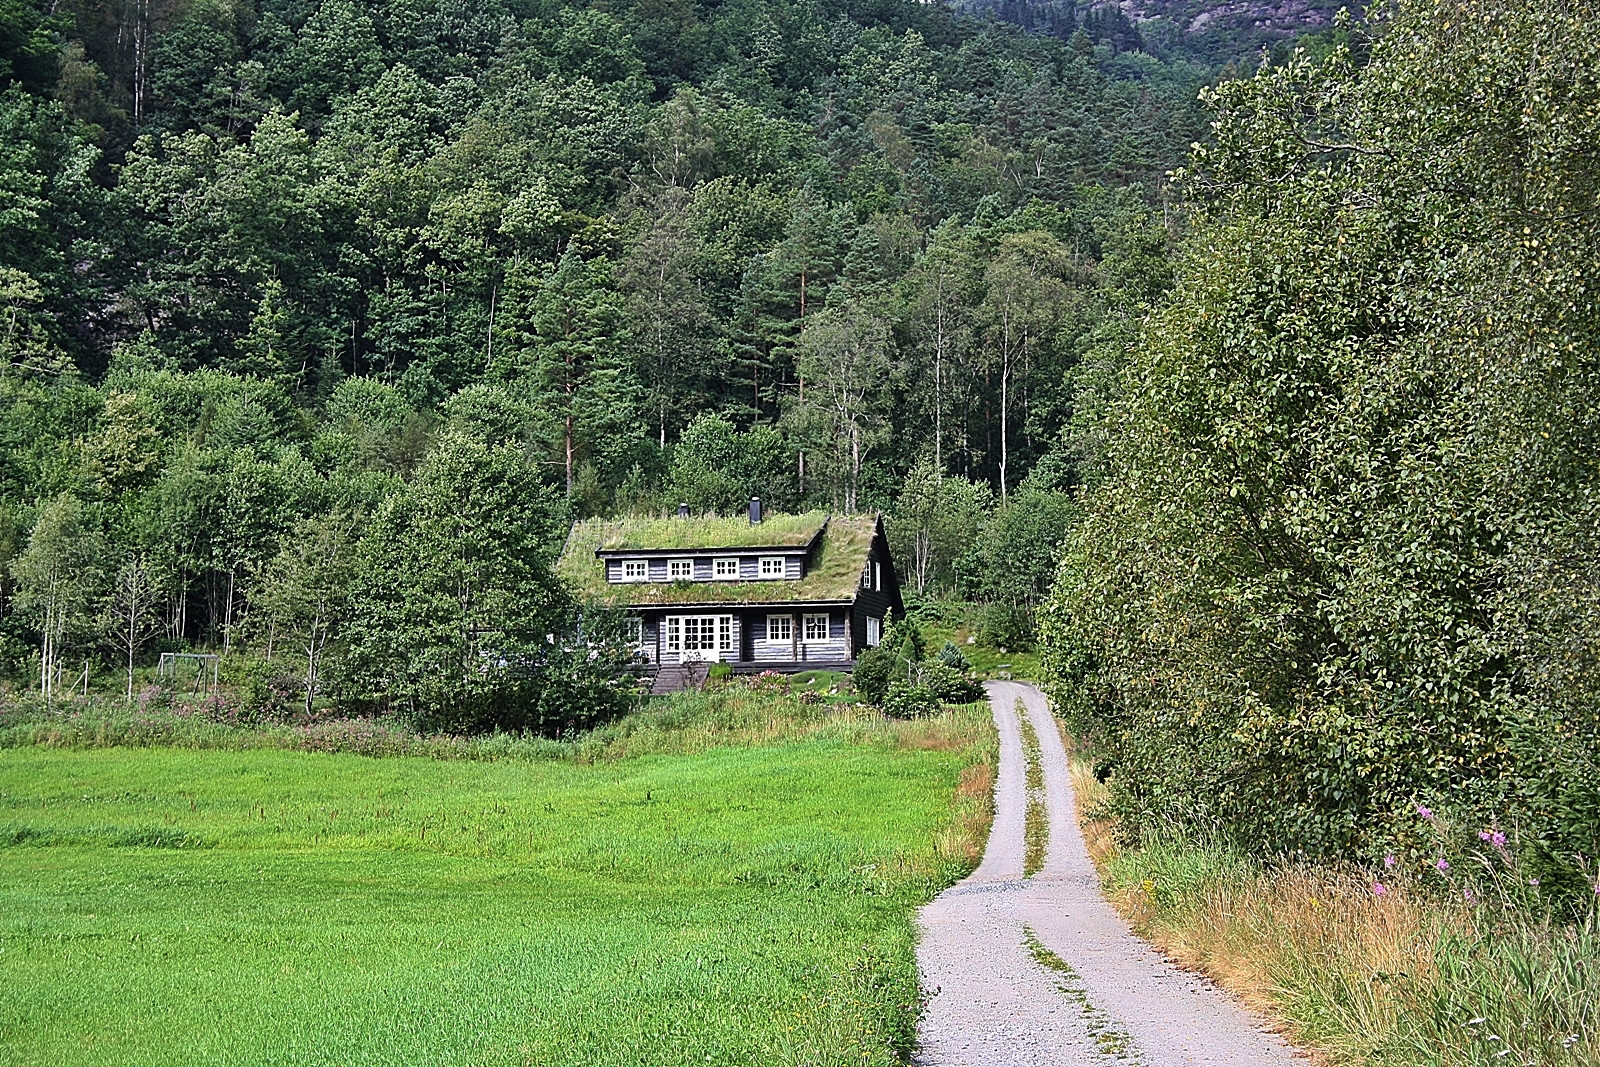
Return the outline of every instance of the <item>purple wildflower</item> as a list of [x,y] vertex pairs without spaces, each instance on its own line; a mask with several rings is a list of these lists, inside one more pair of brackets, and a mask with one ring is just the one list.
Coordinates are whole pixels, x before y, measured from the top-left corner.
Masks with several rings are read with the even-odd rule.
[[1433,820],[1433,813],[1431,809],[1425,806],[1418,804],[1416,810],[1418,815],[1425,820]]
[[1536,887],[1540,885],[1540,882],[1538,878],[1530,878],[1528,881],[1528,885]]
[[1441,857],[1436,864],[1436,869],[1440,872],[1445,872],[1450,869],[1450,865],[1447,860]]
[[[1372,892],[1375,897],[1382,897],[1386,895],[1388,891],[1387,887],[1381,882],[1374,881],[1372,887]],[[1600,893],[1600,886],[1597,886],[1597,893]]]
[[1476,902],[1476,896],[1470,887],[1463,889],[1463,896],[1465,901],[1470,904]]
[[1391,869],[1397,864],[1397,859],[1395,855],[1391,853],[1385,856],[1383,861],[1385,869]]
[[1490,842],[1495,848],[1504,851],[1507,840],[1505,833],[1498,831],[1494,831],[1490,837]]

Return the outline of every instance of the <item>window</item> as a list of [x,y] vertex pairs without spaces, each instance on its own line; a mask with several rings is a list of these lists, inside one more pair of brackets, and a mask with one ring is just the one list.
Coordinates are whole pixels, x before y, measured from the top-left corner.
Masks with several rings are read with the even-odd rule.
[[819,642],[829,640],[829,616],[825,614],[809,614],[804,617],[804,639],[808,642]]
[[628,644],[635,649],[642,647],[644,642],[642,619],[635,617],[630,617],[623,620],[624,624],[624,637]]
[[873,589],[880,592],[882,588],[881,579],[881,564],[875,560],[872,564],[873,582]]
[[705,652],[728,653],[734,650],[733,617],[728,615],[717,616],[667,616],[664,621],[666,653],[702,660]]
[[694,561],[690,559],[675,559],[669,561],[669,577],[673,580],[692,580],[694,576]]
[[792,639],[792,616],[786,615],[767,615],[767,641],[772,642],[786,642]]
[[877,647],[881,641],[881,620],[869,616],[866,620],[866,644],[870,647]]
[[759,571],[761,578],[783,578],[786,572],[785,567],[785,560],[781,557],[763,557],[760,561]]
[[622,582],[639,582],[648,580],[648,565],[646,560],[623,560],[622,565]]
[[735,579],[739,578],[739,560],[735,558],[720,558],[713,561],[713,573],[715,578],[724,580]]

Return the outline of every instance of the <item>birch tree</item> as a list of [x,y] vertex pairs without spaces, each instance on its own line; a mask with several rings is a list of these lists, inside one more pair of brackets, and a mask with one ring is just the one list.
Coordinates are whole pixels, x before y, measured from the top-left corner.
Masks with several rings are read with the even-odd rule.
[[54,699],[64,648],[91,629],[102,576],[98,565],[103,546],[101,535],[86,523],[81,503],[69,494],[63,494],[41,506],[26,547],[11,567],[17,584],[15,597],[19,610],[34,623],[40,635],[40,693],[48,703]]
[[253,601],[269,630],[268,655],[277,641],[292,642],[305,657],[305,712],[311,714],[328,648],[346,615],[357,531],[355,521],[348,513],[336,512],[299,521],[281,543],[278,552],[268,563]]
[[1067,289],[1058,275],[1067,252],[1053,236],[1043,232],[1029,232],[1005,237],[1000,253],[985,272],[987,291],[980,311],[985,325],[985,352],[991,370],[998,370],[1000,390],[998,475],[1001,502],[1008,500],[1014,382],[1027,373],[1038,349],[1050,334]]
[[885,320],[856,306],[819,312],[806,327],[801,338],[801,372],[811,388],[796,408],[800,421],[824,432],[823,450],[830,456],[837,500],[847,514],[857,511],[862,470],[869,453],[883,440],[886,424],[881,397],[891,371],[889,328]]
[[113,647],[124,661],[126,672],[125,701],[132,702],[135,658],[162,627],[162,609],[167,588],[167,578],[144,552],[134,552],[127,555],[115,574],[105,617],[105,631]]

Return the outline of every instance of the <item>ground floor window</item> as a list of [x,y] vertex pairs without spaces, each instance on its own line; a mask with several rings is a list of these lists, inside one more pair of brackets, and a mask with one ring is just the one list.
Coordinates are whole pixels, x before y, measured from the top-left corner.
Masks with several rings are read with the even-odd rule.
[[881,620],[869,616],[866,620],[866,643],[868,647],[877,647],[881,641]]
[[808,642],[817,642],[829,640],[829,616],[825,614],[807,614],[804,619],[804,639]]
[[643,620],[636,617],[629,617],[624,620],[624,638],[635,649],[642,647],[644,641],[643,634]]
[[664,621],[665,630],[664,645],[668,653],[690,655],[709,653],[718,653],[713,657],[699,656],[695,658],[720,658],[720,654],[733,651],[733,619],[731,615],[716,616],[667,616]]
[[767,640],[771,642],[790,641],[792,637],[792,617],[788,615],[767,615]]

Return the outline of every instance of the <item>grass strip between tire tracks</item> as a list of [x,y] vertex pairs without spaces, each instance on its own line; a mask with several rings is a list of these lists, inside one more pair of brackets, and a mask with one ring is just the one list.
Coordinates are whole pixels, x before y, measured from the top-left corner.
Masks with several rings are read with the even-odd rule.
[[1024,876],[1029,878],[1043,868],[1049,839],[1049,828],[1039,741],[1023,703],[1019,698],[1014,707],[1018,717],[1022,749],[1026,772],[1026,787],[1027,803],[1025,817],[1024,840],[1025,845]]

